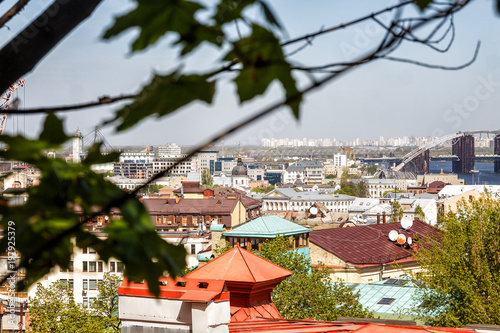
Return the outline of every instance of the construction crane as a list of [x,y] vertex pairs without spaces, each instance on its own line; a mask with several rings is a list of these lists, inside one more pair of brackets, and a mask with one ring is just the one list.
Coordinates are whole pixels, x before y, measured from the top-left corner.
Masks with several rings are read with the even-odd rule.
[[348,160],[354,160],[356,163],[355,151],[354,153],[354,148],[346,147],[342,147],[342,154],[343,154],[347,155],[347,151],[348,153],[349,151]]
[[[18,79],[14,84],[10,86],[6,92],[1,96],[0,102],[0,112],[2,111],[1,110],[6,110],[10,107],[10,102],[14,93],[19,87],[24,86],[26,80],[22,79]],[[5,113],[0,113],[0,131],[0,135],[4,133],[7,118],[7,114]]]

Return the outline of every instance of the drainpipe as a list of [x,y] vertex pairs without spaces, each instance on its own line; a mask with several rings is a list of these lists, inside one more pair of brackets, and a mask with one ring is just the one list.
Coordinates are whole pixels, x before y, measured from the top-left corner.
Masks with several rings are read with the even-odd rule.
[[382,263],[382,268],[381,268],[379,281],[382,281],[382,277],[385,270],[385,268],[386,264],[384,263]]

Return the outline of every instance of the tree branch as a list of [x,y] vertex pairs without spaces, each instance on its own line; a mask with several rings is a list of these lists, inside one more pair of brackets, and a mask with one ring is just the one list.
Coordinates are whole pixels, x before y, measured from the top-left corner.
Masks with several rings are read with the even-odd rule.
[[16,4],[9,9],[1,18],[0,16],[0,28],[2,27],[11,19],[22,10],[25,6],[30,0],[19,0]]
[[0,51],[0,64],[2,64],[2,74],[0,77],[0,92],[4,91],[16,80],[32,70],[46,54],[50,51],[70,32],[92,13],[102,0],[88,0],[84,1],[76,0],[67,0],[62,4],[57,0],[51,6],[20,33]]
[[91,102],[72,105],[53,107],[48,107],[32,109],[28,109],[22,110],[15,109],[2,110],[1,112],[5,114],[34,114],[45,113],[69,111],[73,111],[110,104],[118,102],[124,100],[136,98],[139,95],[133,94],[127,95],[122,95],[114,97],[110,97],[106,96],[101,97],[95,102]]

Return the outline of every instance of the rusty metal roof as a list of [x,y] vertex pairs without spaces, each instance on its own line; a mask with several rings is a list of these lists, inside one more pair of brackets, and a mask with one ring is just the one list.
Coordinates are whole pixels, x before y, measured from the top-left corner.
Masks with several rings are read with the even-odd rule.
[[310,234],[310,242],[333,254],[347,263],[358,265],[389,263],[401,259],[410,258],[414,252],[410,249],[400,246],[389,240],[388,235],[391,230],[396,230],[400,233],[413,238],[416,233],[421,239],[425,239],[427,235],[438,237],[439,231],[433,227],[421,221],[415,220],[409,231],[402,229],[400,223],[391,223],[375,225],[358,226],[349,228],[339,228],[316,230]]

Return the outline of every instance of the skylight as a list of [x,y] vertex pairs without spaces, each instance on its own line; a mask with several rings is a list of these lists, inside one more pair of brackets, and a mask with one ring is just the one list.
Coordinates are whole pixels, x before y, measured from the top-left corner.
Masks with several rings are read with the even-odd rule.
[[391,304],[397,299],[393,298],[383,298],[376,304],[389,305]]

